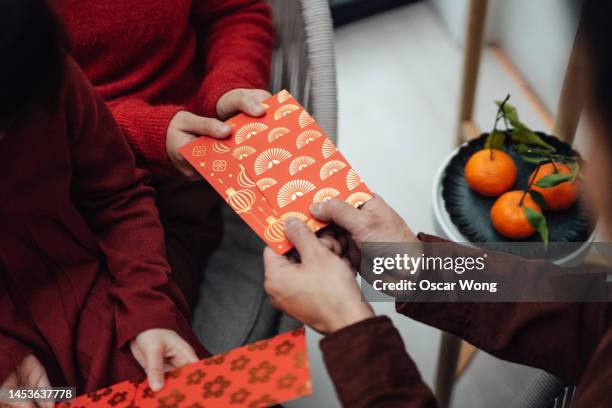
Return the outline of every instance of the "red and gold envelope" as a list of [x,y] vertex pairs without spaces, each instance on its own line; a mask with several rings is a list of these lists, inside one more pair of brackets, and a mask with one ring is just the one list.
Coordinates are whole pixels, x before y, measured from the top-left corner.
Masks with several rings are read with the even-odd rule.
[[156,393],[149,388],[146,380],[126,381],[79,397],[71,401],[56,404],[56,408],[95,408],[99,407],[130,408],[212,408],[242,407],[253,408],[273,406],[297,398],[310,395],[312,391],[307,354],[304,328],[286,333],[220,354],[183,367],[167,373],[164,388]]
[[307,111],[286,91],[282,91],[263,102],[268,111],[263,117],[255,118],[241,113],[226,122],[232,129],[232,136],[224,140],[216,140],[206,137],[199,138],[181,149],[180,153],[217,191],[225,200],[262,239],[280,255],[293,248],[284,235],[284,220],[293,216],[302,220],[315,232],[327,225],[313,218],[309,210],[311,203],[325,201],[333,198],[344,200],[356,207],[361,206],[372,197],[372,193],[329,138]]

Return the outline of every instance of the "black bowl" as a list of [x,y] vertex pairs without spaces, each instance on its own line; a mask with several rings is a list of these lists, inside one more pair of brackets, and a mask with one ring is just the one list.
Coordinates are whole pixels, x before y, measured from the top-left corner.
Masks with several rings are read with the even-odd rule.
[[[549,233],[549,245],[547,250],[537,234],[520,242],[530,242],[534,245],[507,245],[507,243],[516,242],[501,235],[493,228],[490,218],[490,209],[497,198],[485,197],[475,192],[468,186],[464,173],[465,164],[473,153],[483,148],[487,134],[484,134],[462,146],[446,167],[442,182],[442,193],[446,209],[457,228],[471,243],[490,243],[486,246],[490,248],[498,244],[505,251],[512,252],[522,256],[538,258],[555,258],[565,255],[569,248],[576,248],[576,245],[555,245],[555,243],[580,243],[588,240],[594,229],[593,215],[588,210],[583,199],[579,199],[571,208],[560,211],[549,211],[545,212]],[[511,140],[506,137],[506,151],[513,159],[517,166],[517,179],[512,190],[526,190],[528,183],[528,178],[535,168],[535,164],[525,162],[515,150],[510,148]],[[580,156],[569,145],[552,136],[537,132],[543,140],[556,148],[560,154]]]

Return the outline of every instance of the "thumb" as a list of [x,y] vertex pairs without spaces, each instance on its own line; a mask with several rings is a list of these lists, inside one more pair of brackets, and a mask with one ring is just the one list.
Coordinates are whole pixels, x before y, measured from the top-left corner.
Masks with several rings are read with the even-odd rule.
[[324,221],[331,221],[348,231],[352,235],[358,228],[362,227],[367,220],[364,211],[360,210],[341,200],[334,199],[311,205],[310,210],[313,215],[318,219]]
[[187,364],[193,363],[198,361],[198,358],[193,348],[182,338],[177,334],[173,332],[171,340],[169,338],[169,345],[171,356],[170,361],[170,365],[174,368],[182,367]]
[[251,116],[258,117],[264,115],[266,111],[264,107],[257,98],[253,95],[246,93],[239,99],[237,109]]
[[164,382],[164,346],[160,344],[148,347],[144,352],[145,356],[145,366],[144,368],[150,388],[154,391],[159,391],[163,388]]
[[302,261],[306,259],[315,257],[322,247],[322,246],[315,234],[309,229],[307,225],[297,218],[288,218],[285,222],[284,226],[287,237],[293,244],[295,246],[301,257]]

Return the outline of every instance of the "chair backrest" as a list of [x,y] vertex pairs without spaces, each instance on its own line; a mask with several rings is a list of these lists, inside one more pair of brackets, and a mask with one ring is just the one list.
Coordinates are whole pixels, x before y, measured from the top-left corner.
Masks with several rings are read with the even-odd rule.
[[272,7],[277,31],[277,43],[272,63],[271,90],[276,92],[284,88],[290,91],[314,117],[335,143],[337,136],[337,89],[333,25],[328,0],[268,0]]

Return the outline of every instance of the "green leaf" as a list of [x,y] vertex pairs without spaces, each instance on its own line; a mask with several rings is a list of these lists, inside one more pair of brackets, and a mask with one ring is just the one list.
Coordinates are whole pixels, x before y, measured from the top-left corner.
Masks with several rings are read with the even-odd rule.
[[577,160],[567,164],[570,169],[571,178],[571,182],[575,182],[578,177],[580,173],[580,165],[578,161],[579,160]]
[[553,173],[542,178],[535,183],[536,186],[543,188],[549,188],[555,186],[564,182],[571,181],[573,177],[571,173],[562,174],[558,173]]
[[556,148],[550,145],[543,141],[539,135],[527,128],[519,128],[515,127],[511,134],[511,138],[518,143],[530,145],[537,145],[545,148],[552,151],[556,151]]
[[489,133],[485,141],[485,149],[497,149],[501,150],[505,143],[505,133],[501,131],[496,130]]
[[547,245],[548,243],[548,230],[547,226],[546,219],[543,214],[530,208],[524,207],[523,210],[526,216],[529,223],[538,233],[543,242]]
[[548,209],[548,205],[546,203],[544,198],[540,192],[533,190],[529,190],[529,193],[532,198],[543,210],[547,210]]
[[529,156],[522,154],[521,157],[525,162],[536,164],[540,164],[551,161],[549,157],[545,157]]
[[516,107],[507,102],[505,103],[502,101],[497,100],[499,101],[495,101],[496,105],[501,108],[503,103],[503,111],[504,115],[509,122],[514,126],[513,122],[518,123],[520,123],[518,112]]
[[536,147],[521,143],[520,143],[516,145],[515,144],[515,149],[520,153],[538,154],[542,155],[546,155],[550,157],[553,153],[549,149],[545,149]]

